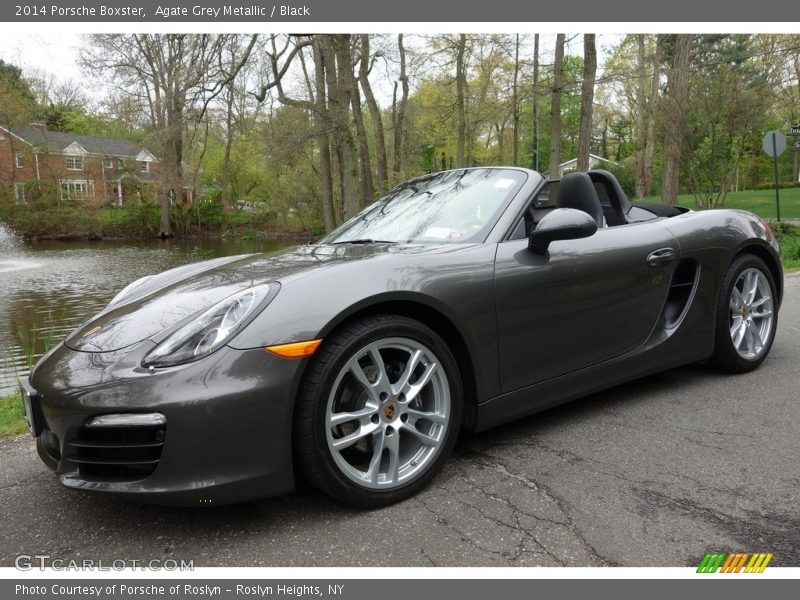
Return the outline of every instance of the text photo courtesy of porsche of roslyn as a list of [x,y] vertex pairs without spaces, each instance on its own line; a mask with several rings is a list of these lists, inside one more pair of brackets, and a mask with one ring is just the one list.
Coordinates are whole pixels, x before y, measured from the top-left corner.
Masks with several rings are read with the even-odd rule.
[[[109,30],[36,29],[28,18],[0,35],[0,565],[13,597],[357,597],[375,593],[375,583],[350,567],[550,567],[615,567],[680,568],[680,578],[774,580],[800,564],[798,545],[800,282],[800,35],[789,33],[666,33],[656,26],[637,32],[562,33],[550,27],[409,29],[372,32],[293,33],[264,18],[239,32]],[[498,593],[492,581],[426,581],[382,580],[388,598],[442,586],[442,593]],[[288,571],[251,571],[263,581],[201,579],[203,567],[336,567],[295,577]],[[507,593],[531,591],[513,577],[543,572],[521,568],[504,579]]]

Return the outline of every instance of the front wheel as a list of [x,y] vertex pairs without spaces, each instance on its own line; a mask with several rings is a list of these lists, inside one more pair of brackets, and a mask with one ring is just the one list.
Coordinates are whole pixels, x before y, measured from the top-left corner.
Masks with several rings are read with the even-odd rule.
[[452,354],[440,336],[420,322],[402,316],[378,315],[351,322],[325,340],[310,364],[299,395],[295,423],[296,449],[301,470],[312,484],[342,502],[361,507],[385,506],[407,498],[419,491],[437,472],[452,450],[461,423],[462,389],[459,371]]
[[756,369],[768,355],[774,340],[777,322],[776,288],[773,277],[763,260],[753,255],[744,254],[735,258],[723,279],[718,300],[715,348],[711,363],[725,372],[742,373]]

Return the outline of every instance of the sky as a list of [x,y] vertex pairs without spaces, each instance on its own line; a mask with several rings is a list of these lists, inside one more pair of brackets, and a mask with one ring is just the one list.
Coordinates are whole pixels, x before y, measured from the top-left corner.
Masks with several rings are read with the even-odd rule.
[[5,27],[0,42],[0,59],[13,63],[23,68],[27,75],[32,70],[45,71],[56,76],[60,79],[66,80],[73,79],[78,80],[82,79],[82,73],[77,65],[78,47],[80,43],[80,35],[72,32],[53,33],[13,32],[9,27]]
[[[26,32],[16,32],[6,29],[0,37],[0,58],[23,68],[26,77],[43,72],[63,81],[73,80],[82,81],[85,77],[78,65],[78,49],[81,44],[81,34],[68,31]],[[618,43],[623,36],[616,34],[605,34],[598,37],[599,62],[601,66],[607,57],[609,47]],[[554,38],[553,34],[543,34],[540,52],[542,63],[552,61]],[[376,87],[375,92],[380,103],[385,106],[391,101],[391,84],[380,79]],[[580,36],[568,34],[567,54],[582,54],[582,40]],[[424,41],[416,36],[410,36],[406,41],[407,46],[423,45]],[[89,89],[98,90],[100,95],[104,94],[101,87],[95,82]],[[530,53],[530,48],[524,48],[520,50],[523,56]]]

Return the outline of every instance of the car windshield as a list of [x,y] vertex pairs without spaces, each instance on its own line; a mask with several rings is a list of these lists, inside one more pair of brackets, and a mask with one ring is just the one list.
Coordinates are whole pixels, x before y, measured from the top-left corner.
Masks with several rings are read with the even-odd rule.
[[523,171],[498,168],[486,168],[449,171],[412,180],[399,186],[352,218],[320,242],[324,244],[386,242],[483,242],[505,206],[528,178]]

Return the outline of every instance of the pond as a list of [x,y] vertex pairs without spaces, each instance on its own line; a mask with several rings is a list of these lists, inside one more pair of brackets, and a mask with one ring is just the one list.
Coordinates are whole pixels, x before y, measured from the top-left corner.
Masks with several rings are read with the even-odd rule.
[[180,240],[129,242],[45,242],[22,244],[0,222],[0,396],[12,393],[16,388],[16,378],[29,370],[29,364],[104,306],[123,287],[137,278],[188,263],[220,256],[272,251],[305,242],[294,240]]

